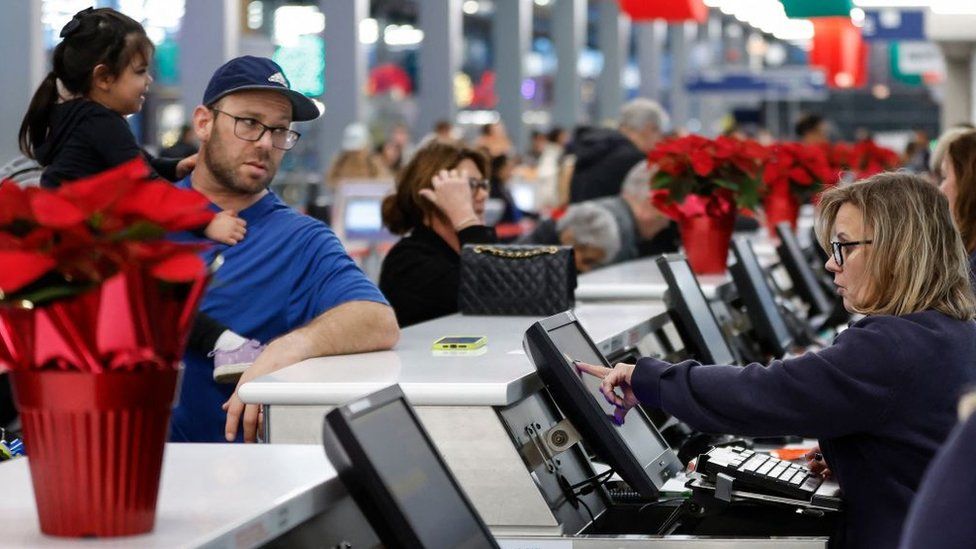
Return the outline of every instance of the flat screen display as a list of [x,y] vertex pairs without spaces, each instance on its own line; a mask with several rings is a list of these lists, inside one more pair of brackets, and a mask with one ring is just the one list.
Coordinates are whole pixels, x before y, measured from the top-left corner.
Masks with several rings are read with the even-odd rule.
[[694,346],[697,360],[716,364],[733,364],[736,359],[728,345],[721,330],[687,261],[682,258],[659,257],[658,264],[669,283],[671,306],[679,318],[682,327],[693,341],[684,343],[688,346]]
[[777,305],[772,291],[750,243],[746,240],[735,239],[733,249],[738,264],[732,273],[740,296],[746,304],[747,312],[760,341],[768,351],[777,356],[782,356],[792,343],[793,338]]
[[[664,453],[670,453],[670,448],[657,431],[638,409],[631,410],[627,415],[622,425],[616,425],[613,420],[614,406],[608,402],[600,391],[600,379],[590,375],[581,375],[581,380],[588,393],[601,407],[605,415],[607,424],[617,431],[640,464],[643,469],[650,468]],[[573,322],[549,331],[549,335],[556,347],[569,358],[596,365],[606,364],[602,356],[589,344],[578,323]],[[568,364],[571,369],[576,370],[572,364]]]
[[357,416],[351,422],[352,429],[383,484],[388,488],[397,506],[413,529],[424,547],[490,548],[494,546],[488,539],[474,512],[466,503],[455,486],[450,475],[417,425],[402,399],[398,399]]
[[345,229],[347,234],[367,233],[372,234],[383,230],[381,211],[381,198],[368,197],[370,198],[350,198],[345,205],[344,220]]

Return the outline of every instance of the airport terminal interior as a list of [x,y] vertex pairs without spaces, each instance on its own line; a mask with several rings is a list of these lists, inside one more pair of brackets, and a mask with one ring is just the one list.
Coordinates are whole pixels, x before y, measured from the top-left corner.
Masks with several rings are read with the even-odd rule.
[[4,0],[0,36],[0,316],[0,547],[603,548],[976,548],[976,88],[976,0]]

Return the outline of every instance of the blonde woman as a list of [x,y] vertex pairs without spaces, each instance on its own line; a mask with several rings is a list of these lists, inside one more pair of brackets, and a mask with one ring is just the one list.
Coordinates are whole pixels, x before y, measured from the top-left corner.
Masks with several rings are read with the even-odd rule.
[[[822,246],[831,255],[826,264],[847,311],[866,315],[839,334],[830,347],[792,359],[743,367],[703,365],[690,361],[673,364],[647,357],[635,364],[618,364],[612,369],[583,364],[579,368],[603,379],[601,390],[618,408],[618,419],[639,402],[665,411],[701,431],[756,435],[798,434],[819,439],[822,458],[810,463],[813,471],[834,476],[845,494],[845,514],[833,541],[836,547],[896,547],[906,514],[926,467],[955,424],[955,405],[965,386],[976,381],[976,310],[968,276],[967,256],[944,195],[920,176],[890,172],[823,193],[816,230]],[[623,399],[613,394],[614,387],[622,388]]]

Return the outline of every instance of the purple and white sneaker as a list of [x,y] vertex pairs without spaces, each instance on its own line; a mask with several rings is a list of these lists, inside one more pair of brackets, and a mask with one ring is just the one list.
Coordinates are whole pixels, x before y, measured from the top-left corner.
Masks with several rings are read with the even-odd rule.
[[243,373],[259,356],[266,346],[255,340],[249,339],[238,348],[231,350],[215,350],[208,354],[214,359],[213,379],[218,383],[228,384],[237,382]]

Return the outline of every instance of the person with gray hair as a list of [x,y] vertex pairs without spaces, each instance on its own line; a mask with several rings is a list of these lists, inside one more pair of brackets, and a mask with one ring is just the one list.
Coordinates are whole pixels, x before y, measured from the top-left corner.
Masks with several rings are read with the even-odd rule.
[[602,265],[612,262],[618,255],[622,248],[620,227],[613,213],[595,201],[582,203],[571,206],[555,224],[560,244],[573,246],[576,265],[579,272],[585,272]]
[[626,176],[638,163],[645,161],[647,155],[662,137],[670,119],[659,104],[647,98],[635,98],[622,107],[617,129],[597,128],[579,132],[568,153],[576,155],[576,162],[570,185],[570,202],[575,203],[603,197],[619,195]]
[[595,268],[644,256],[677,251],[679,237],[674,223],[652,205],[649,199],[651,170],[645,161],[633,168],[625,179],[619,195],[600,198],[571,205],[563,216],[557,220],[548,219],[541,222],[533,232],[521,239],[520,243],[545,244],[559,244],[573,246],[576,265],[578,272],[586,272]]

